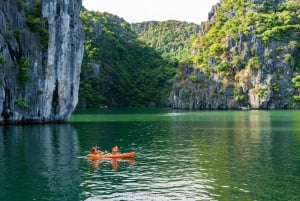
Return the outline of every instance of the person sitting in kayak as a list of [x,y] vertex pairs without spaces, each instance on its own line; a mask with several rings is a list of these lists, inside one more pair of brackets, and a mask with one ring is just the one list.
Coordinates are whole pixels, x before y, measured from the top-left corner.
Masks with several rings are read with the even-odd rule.
[[94,146],[91,148],[91,153],[96,154],[98,153],[98,147],[96,145],[92,145]]
[[118,151],[118,146],[114,146],[112,149],[112,155],[116,155],[117,154],[119,150]]

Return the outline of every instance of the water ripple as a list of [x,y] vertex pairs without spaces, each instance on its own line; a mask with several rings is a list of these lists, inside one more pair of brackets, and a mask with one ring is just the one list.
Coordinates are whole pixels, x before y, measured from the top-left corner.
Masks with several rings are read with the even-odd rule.
[[[272,195],[265,195],[265,184],[271,192],[282,198],[282,195],[272,189],[282,188],[282,182],[289,187],[283,190],[291,192],[298,192],[299,176],[297,169],[299,165],[299,145],[293,141],[294,133],[290,135],[279,133],[277,128],[271,131],[272,125],[265,121],[254,119],[247,120],[248,116],[237,124],[229,118],[217,123],[212,116],[207,120],[200,121],[152,122],[137,122],[128,133],[132,140],[129,146],[136,149],[137,153],[134,164],[122,163],[115,171],[109,163],[102,164],[96,171],[91,171],[83,175],[82,187],[85,191],[82,196],[86,201],[101,200],[233,200],[254,200],[258,198],[264,200],[272,200]],[[181,115],[166,114],[178,118]],[[299,196],[290,195],[289,198],[298,198]],[[295,180],[295,184],[287,182]],[[280,143],[285,143],[283,149]]]

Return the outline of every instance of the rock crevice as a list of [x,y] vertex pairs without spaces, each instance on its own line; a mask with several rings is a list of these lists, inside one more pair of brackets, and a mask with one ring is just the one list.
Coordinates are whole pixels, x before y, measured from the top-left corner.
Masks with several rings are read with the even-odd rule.
[[80,0],[71,0],[63,1],[55,0],[33,1],[29,0],[25,1],[13,1],[0,1],[0,114],[0,122],[16,123],[23,122],[58,122],[67,120],[75,108],[78,101],[78,94],[80,70],[83,53],[83,46],[84,36],[79,15],[82,6]]

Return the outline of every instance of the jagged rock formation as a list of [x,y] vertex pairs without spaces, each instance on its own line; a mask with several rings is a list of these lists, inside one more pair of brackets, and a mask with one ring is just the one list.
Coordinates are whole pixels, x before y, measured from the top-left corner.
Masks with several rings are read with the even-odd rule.
[[78,101],[78,92],[81,61],[83,56],[83,45],[84,37],[81,22],[79,18],[79,14],[81,7],[81,0],[69,0],[65,1],[53,0],[2,0],[0,3],[0,115],[0,122],[16,123],[21,122],[50,122],[65,121],[73,111]]
[[178,72],[173,85],[173,90],[170,97],[170,103],[175,108],[204,109],[237,109],[241,108],[258,109],[276,109],[299,108],[300,68],[300,0],[244,0],[238,1],[224,0],[213,8],[209,16],[209,21],[202,24],[201,35],[194,44],[193,55],[189,63],[182,64]]

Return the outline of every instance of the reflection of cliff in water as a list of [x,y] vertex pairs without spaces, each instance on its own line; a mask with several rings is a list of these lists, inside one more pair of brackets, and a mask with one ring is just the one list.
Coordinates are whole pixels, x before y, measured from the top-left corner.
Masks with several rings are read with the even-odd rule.
[[[12,200],[30,200],[34,199],[38,191],[40,196],[42,191],[45,196],[54,198],[51,200],[70,200],[68,197],[75,199],[77,189],[79,185],[79,175],[77,174],[79,167],[79,162],[78,158],[79,146],[76,130],[71,126],[67,124],[49,124],[51,125],[7,126],[0,127],[0,171],[4,177],[0,181],[0,189],[6,188],[6,195],[0,194],[0,201],[3,198],[12,197]],[[21,177],[25,181],[30,181],[30,183],[20,183],[17,185],[12,185],[14,179]],[[59,194],[59,192],[64,192],[64,194]],[[22,194],[23,191],[27,193]]]

